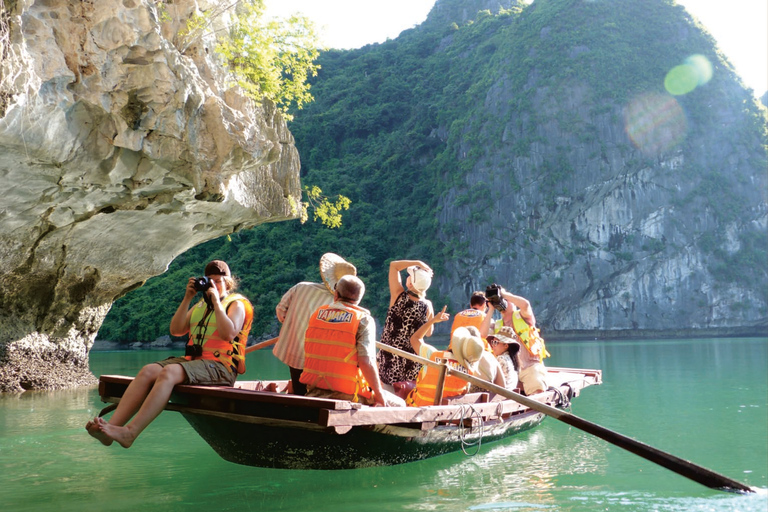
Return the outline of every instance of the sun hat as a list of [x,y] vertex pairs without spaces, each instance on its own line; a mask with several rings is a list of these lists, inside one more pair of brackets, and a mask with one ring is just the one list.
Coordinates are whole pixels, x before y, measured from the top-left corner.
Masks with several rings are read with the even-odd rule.
[[427,270],[415,265],[413,266],[409,266],[406,270],[411,279],[411,285],[418,293],[422,294],[426,292],[430,286],[432,281],[431,275]]
[[508,344],[514,344],[517,340],[517,336],[512,327],[507,326],[503,326],[498,333],[492,334],[487,337],[489,341],[494,338],[503,343]]
[[465,327],[459,327],[454,332],[451,341],[452,352],[454,356],[460,364],[468,369],[473,373],[477,373],[478,365],[484,350],[484,345],[482,340],[479,336],[475,336]]
[[356,267],[342,258],[342,257],[334,253],[325,253],[320,260],[319,266],[321,277],[325,285],[329,292],[334,293],[335,286],[340,278],[346,275],[351,275],[356,276]]
[[224,261],[218,260],[213,260],[207,264],[204,271],[204,276],[215,275],[221,275],[231,277],[230,270],[228,266]]

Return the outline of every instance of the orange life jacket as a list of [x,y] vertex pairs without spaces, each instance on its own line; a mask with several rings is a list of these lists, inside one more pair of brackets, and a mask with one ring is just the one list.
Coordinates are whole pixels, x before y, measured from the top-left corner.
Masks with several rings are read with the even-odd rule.
[[537,357],[542,360],[551,355],[546,349],[544,339],[540,336],[538,328],[531,327],[523,318],[519,310],[513,311],[513,323],[512,327],[525,347],[532,356]]
[[451,337],[456,328],[474,326],[479,330],[485,317],[485,312],[475,309],[467,309],[455,314],[451,329]]
[[361,317],[369,312],[365,309],[349,304],[337,302],[330,305],[322,306],[315,311],[310,318],[306,332],[304,345],[305,353],[304,369],[300,379],[301,383],[332,391],[353,395],[353,401],[358,401],[358,396],[371,397],[372,393],[359,368],[356,344],[356,336]]
[[[485,312],[472,308],[456,313],[451,329],[451,340],[455,330],[459,327],[465,327],[474,326],[480,331],[486,313]],[[483,341],[485,350],[492,352],[492,349],[486,339],[485,334],[481,332],[481,338]],[[448,350],[450,351],[452,347],[452,339],[449,343]]]
[[[406,398],[406,405],[411,406],[420,406],[435,405],[435,399],[437,391],[437,386],[441,370],[428,365],[423,365],[418,376],[415,388],[410,392]],[[443,398],[465,394],[469,386],[469,383],[453,375],[446,375],[443,388]],[[471,373],[455,359],[452,353],[448,351],[435,351],[430,356],[431,361],[439,363],[444,363],[452,369],[461,371],[471,375]]]
[[253,307],[249,300],[240,294],[233,293],[226,296],[221,302],[225,312],[234,301],[240,301],[245,307],[245,317],[242,328],[235,338],[231,341],[222,339],[218,331],[215,313],[206,306],[205,302],[201,301],[194,306],[190,321],[190,332],[188,345],[202,345],[202,355],[198,357],[185,356],[187,360],[197,359],[214,360],[220,361],[226,368],[239,374],[245,373],[245,349],[253,319]]

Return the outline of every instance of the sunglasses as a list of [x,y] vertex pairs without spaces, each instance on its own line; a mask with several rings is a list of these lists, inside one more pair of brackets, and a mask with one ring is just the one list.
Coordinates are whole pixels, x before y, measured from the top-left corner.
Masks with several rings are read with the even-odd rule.
[[487,339],[488,343],[492,346],[495,346],[499,344],[507,344],[503,342],[502,342],[496,338],[494,337],[495,338],[488,337]]

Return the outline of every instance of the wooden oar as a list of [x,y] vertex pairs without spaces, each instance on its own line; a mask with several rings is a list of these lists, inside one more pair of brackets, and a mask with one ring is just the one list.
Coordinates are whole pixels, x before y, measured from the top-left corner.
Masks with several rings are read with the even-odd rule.
[[253,351],[273,345],[278,341],[279,337],[276,337],[259,343],[246,348],[244,353],[247,354]]
[[[710,488],[730,492],[756,492],[753,488],[703,467],[648,445],[569,413],[542,403],[474,376],[448,368],[448,373],[472,384],[515,401],[536,411],[547,415],[600,438]],[[377,342],[378,348],[416,362],[440,368],[442,365],[418,356],[384,344]]]

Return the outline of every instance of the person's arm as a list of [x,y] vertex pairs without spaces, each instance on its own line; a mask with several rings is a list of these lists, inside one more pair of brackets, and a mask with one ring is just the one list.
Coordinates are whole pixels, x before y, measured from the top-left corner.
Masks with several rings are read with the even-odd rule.
[[[424,301],[425,301],[428,307],[427,317],[427,321],[429,321],[433,319],[435,315],[434,314],[434,310],[431,301],[425,299]],[[431,324],[426,333],[427,338],[428,337],[432,336],[432,335],[434,331],[434,324]]]
[[276,316],[279,322],[283,323],[287,314],[289,308],[291,304],[296,286],[295,284],[283,295],[280,301],[276,307]]
[[214,312],[216,316],[217,330],[222,339],[228,341],[232,341],[239,333],[244,325],[245,317],[245,308],[241,301],[237,300],[230,303],[228,310],[225,311],[220,301],[216,300],[214,303]]
[[192,310],[189,308],[192,298],[195,296],[196,292],[194,285],[196,279],[192,276],[188,281],[184,296],[181,302],[171,320],[170,327],[170,334],[174,336],[183,336],[189,332],[190,319]]
[[420,349],[424,342],[424,338],[430,336],[433,330],[434,323],[439,323],[449,319],[450,315],[445,312],[447,307],[445,305],[444,308],[436,315],[431,318],[420,327],[410,338],[410,342],[416,354],[420,354]]
[[493,383],[501,387],[506,388],[506,380],[500,364],[496,361],[497,368],[495,377]]
[[366,381],[370,386],[374,394],[374,401],[376,406],[386,406],[383,390],[379,377],[377,367],[372,362],[371,357],[358,357],[358,365]]
[[494,333],[491,330],[491,326],[493,314],[494,309],[488,309],[485,313],[485,315],[481,324],[480,329],[481,337],[485,338],[489,335]]
[[368,315],[364,315],[360,321],[356,335],[356,347],[358,359],[358,366],[364,378],[373,391],[374,395],[374,401],[376,406],[386,406],[386,401],[375,361],[376,354],[375,327],[375,323],[374,318]]
[[395,260],[390,263],[388,277],[390,293],[390,307],[394,304],[398,296],[405,290],[401,279],[400,272],[410,266],[417,265],[431,273],[432,269],[422,261],[418,260]]
[[501,296],[509,301],[513,304],[520,310],[522,318],[532,327],[536,327],[536,321],[530,302],[525,298],[513,294],[502,288],[501,292]]

